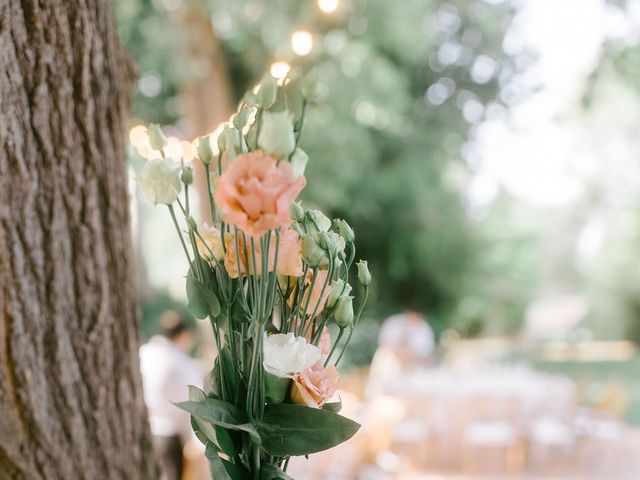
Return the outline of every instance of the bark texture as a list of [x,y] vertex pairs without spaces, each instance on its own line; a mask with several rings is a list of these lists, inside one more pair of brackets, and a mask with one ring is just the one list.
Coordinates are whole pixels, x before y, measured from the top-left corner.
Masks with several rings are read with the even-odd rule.
[[108,0],[0,0],[0,479],[156,479],[138,366],[138,320],[133,283],[127,180],[124,153],[125,126],[134,74],[131,62],[119,43]]

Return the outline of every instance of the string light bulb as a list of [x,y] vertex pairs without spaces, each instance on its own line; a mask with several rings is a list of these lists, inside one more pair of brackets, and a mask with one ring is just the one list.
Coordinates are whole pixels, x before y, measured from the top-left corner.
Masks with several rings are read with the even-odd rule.
[[273,63],[270,68],[270,73],[275,79],[281,80],[285,78],[289,72],[291,68],[289,64],[283,61],[279,61]]
[[310,53],[313,47],[313,38],[310,32],[303,30],[298,30],[293,33],[291,37],[291,45],[293,50],[297,55],[304,56]]
[[321,11],[328,14],[335,12],[337,9],[339,4],[339,0],[318,0],[318,6]]

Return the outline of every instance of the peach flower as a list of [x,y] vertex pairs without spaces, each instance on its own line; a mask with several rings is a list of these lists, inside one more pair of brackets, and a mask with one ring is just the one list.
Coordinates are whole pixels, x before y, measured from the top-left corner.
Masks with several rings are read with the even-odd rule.
[[[303,310],[310,295],[309,303],[306,314],[310,316],[314,314],[314,309],[316,317],[322,312],[326,304],[328,297],[332,290],[331,282],[327,283],[324,293],[322,293],[323,287],[327,279],[328,273],[326,270],[316,270],[316,278],[311,292],[309,296],[309,288],[306,290],[301,301],[301,310]],[[310,286],[313,280],[313,271],[309,270],[306,275],[304,283],[306,287],[311,287]],[[294,289],[288,300],[290,306],[292,306],[298,295],[297,289]]]
[[299,277],[303,274],[302,256],[301,252],[302,244],[300,237],[297,232],[289,228],[280,235],[280,244],[278,258],[277,273],[281,275]]
[[291,388],[291,396],[293,403],[304,405],[314,408],[320,408],[333,396],[337,389],[339,384],[340,378],[334,365],[324,368],[321,362],[317,362],[311,367],[303,370],[294,376]]
[[331,339],[329,331],[325,325],[321,334],[320,339],[317,346],[320,348],[322,355],[329,355],[331,348]]
[[[240,258],[240,270],[242,275],[253,274],[261,275],[262,271],[262,247],[260,241],[254,239],[255,260],[257,265],[254,273],[253,256],[250,249],[251,241],[247,237],[245,253],[245,243],[243,235],[238,235],[238,245],[236,249],[235,235],[227,234],[225,240],[227,249],[224,261],[225,268],[231,278],[238,278],[239,274],[238,265],[238,253]],[[299,235],[291,229],[287,229],[280,235],[280,243],[278,256],[277,273],[281,275],[292,276],[302,276],[301,241]],[[272,272],[275,260],[275,237],[273,235],[269,246],[268,261],[268,271]]]
[[270,230],[286,225],[290,222],[289,206],[306,184],[305,176],[301,176],[294,180],[291,163],[284,161],[278,162],[263,151],[259,150],[240,155],[216,181],[217,188],[214,193],[215,203],[220,206],[226,222],[237,227],[254,237],[258,237]]
[[196,245],[200,256],[209,261],[217,261],[223,258],[225,254],[224,248],[223,246],[221,232],[215,227],[205,223],[200,227],[199,232],[200,236],[196,236]]

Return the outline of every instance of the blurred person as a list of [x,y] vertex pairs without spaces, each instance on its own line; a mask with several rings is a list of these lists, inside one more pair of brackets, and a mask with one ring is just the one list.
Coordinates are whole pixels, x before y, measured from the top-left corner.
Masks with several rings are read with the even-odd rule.
[[407,311],[403,313],[391,316],[384,321],[379,332],[379,349],[388,350],[394,353],[404,366],[428,366],[431,362],[435,347],[435,338],[433,330],[424,317],[416,311]]
[[416,368],[426,368],[431,365],[435,347],[435,336],[433,330],[423,315],[408,309],[406,312],[389,317],[383,322],[378,335],[378,346],[371,365],[367,394],[374,396],[381,393],[388,386],[391,381]]
[[162,478],[166,480],[181,480],[184,468],[183,450],[186,445],[195,440],[191,428],[189,414],[177,408],[172,402],[176,402],[188,400],[188,385],[202,386],[203,376],[195,361],[188,354],[193,345],[194,339],[190,329],[178,312],[170,310],[164,313],[161,319],[161,332],[140,348],[140,359],[145,403],[148,409],[150,425],[154,443],[154,448],[161,464]]

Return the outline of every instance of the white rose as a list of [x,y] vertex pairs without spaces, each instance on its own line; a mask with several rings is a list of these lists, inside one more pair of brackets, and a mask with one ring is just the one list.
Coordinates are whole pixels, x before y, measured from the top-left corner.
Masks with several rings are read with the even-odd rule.
[[138,181],[146,197],[154,204],[171,204],[177,199],[182,187],[180,179],[179,165],[165,159],[154,159],[146,163],[139,176]]
[[264,344],[264,369],[269,373],[275,376],[283,378],[291,378],[297,373],[311,366],[321,359],[321,352],[319,348],[313,345],[308,343],[306,339],[302,337],[297,337],[292,333],[286,334],[278,334],[267,336],[265,333]]

